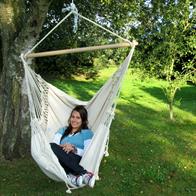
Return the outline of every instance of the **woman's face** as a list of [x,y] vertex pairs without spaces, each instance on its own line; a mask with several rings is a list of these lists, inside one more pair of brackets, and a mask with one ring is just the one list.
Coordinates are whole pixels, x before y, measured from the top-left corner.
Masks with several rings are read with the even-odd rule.
[[74,130],[78,130],[81,126],[82,124],[82,120],[79,112],[75,111],[73,111],[71,115],[70,121],[71,125]]

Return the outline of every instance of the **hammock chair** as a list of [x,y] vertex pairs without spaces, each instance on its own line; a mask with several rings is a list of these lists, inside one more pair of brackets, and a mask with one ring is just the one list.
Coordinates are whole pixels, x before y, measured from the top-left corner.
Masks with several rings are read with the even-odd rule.
[[[73,108],[77,105],[84,105],[88,111],[89,121],[89,127],[95,132],[91,142],[83,156],[80,163],[85,169],[94,173],[97,180],[98,178],[99,166],[104,155],[108,155],[108,147],[110,127],[113,118],[116,105],[116,100],[119,94],[122,79],[128,68],[134,49],[137,44],[136,41],[131,42],[106,29],[98,24],[84,17],[78,13],[73,2],[71,5],[72,8],[69,14],[64,17],[55,27],[26,54],[21,54],[21,58],[24,66],[26,86],[29,102],[29,106],[31,122],[31,152],[32,156],[44,173],[49,177],[55,180],[65,182],[68,189],[67,192],[71,194],[71,189],[76,189],[77,187],[70,182],[64,170],[60,164],[57,158],[51,149],[49,142],[50,143],[56,131],[65,125]],[[28,58],[41,56],[43,54],[31,53],[50,33],[72,13],[96,25],[127,42],[123,45],[113,44],[111,48],[119,47],[127,47],[127,44],[132,47],[128,55],[117,71],[113,74],[97,93],[93,97],[90,101],[82,101],[72,97],[48,83],[32,70],[28,64]],[[70,52],[77,52],[90,50],[90,46],[86,48],[64,50],[60,52],[62,54]],[[91,48],[96,49],[110,48],[110,46],[106,45],[106,46]],[[59,51],[55,51],[52,55],[56,55]],[[43,56],[52,54],[44,53]]]

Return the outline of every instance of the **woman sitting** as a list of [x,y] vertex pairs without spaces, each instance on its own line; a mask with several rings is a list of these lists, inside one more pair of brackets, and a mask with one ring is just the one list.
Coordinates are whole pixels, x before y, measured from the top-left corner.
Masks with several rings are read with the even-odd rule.
[[69,124],[68,127],[64,127],[59,129],[56,133],[53,140],[53,143],[50,143],[52,149],[54,153],[57,157],[60,163],[68,175],[68,177],[73,184],[77,186],[81,186],[82,184],[86,184],[90,186],[91,187],[93,187],[95,183],[95,176],[90,172],[84,169],[79,163],[83,155],[85,150],[88,146],[93,136],[93,132],[89,129],[87,125],[88,123],[88,115],[87,111],[84,106],[79,106],[75,107],[72,111],[68,121]]

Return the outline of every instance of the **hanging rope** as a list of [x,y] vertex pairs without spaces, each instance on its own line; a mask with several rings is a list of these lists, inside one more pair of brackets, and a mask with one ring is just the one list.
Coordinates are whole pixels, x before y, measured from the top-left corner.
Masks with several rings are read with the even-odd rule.
[[[57,27],[72,14],[74,14],[74,29],[72,29],[76,32],[78,25],[78,16],[95,25],[102,29],[119,38],[124,41],[130,43],[128,44],[133,45],[133,42],[131,42],[127,39],[124,38],[113,32],[109,30],[97,23],[85,17],[78,13],[78,10],[73,2],[73,0],[69,7],[65,8],[62,9],[63,13],[65,11],[71,10],[70,11],[58,24],[45,35],[42,39],[27,52],[24,56],[26,58],[27,55],[29,54],[43,42]],[[135,45],[137,45],[136,40],[134,44]]]
[[38,43],[31,48],[32,49],[28,51],[24,56],[26,57],[26,55],[30,53],[42,43],[56,28],[63,22],[73,13],[74,15],[74,31],[76,32],[78,27],[77,23],[78,19],[78,10],[73,2],[73,0],[69,7],[65,8],[62,9],[63,13],[65,11],[70,11],[60,22],[45,35]]
[[124,38],[113,32],[109,30],[97,23],[83,16],[78,13],[76,13],[73,11],[75,14],[79,14],[77,15],[79,16],[87,21],[88,21],[93,24],[104,30],[117,37],[121,39],[126,42],[130,43],[131,45],[131,42],[127,39]]
[[[67,7],[62,9],[62,11],[63,13],[69,11],[73,12],[74,16],[74,20],[73,31],[75,34],[78,28],[78,10],[76,6],[72,0],[72,4],[71,2],[70,6]],[[65,3],[64,6],[66,6]]]
[[32,47],[33,48],[29,50],[25,55],[26,58],[26,55],[30,53],[42,43],[55,29],[65,20],[72,14],[72,11],[66,15],[58,24],[45,35],[37,44]]

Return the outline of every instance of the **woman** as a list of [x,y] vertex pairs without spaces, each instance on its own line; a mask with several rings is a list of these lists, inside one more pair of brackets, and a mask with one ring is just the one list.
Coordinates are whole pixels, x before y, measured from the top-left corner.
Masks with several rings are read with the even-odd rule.
[[86,171],[83,167],[79,165],[79,163],[85,150],[91,141],[91,140],[93,136],[93,132],[89,129],[87,125],[88,123],[88,115],[87,111],[84,107],[79,105],[75,107],[72,111],[68,121],[69,124],[68,127],[64,127],[60,129],[57,131],[53,140],[53,143],[50,144],[53,151],[57,157],[60,163],[68,175],[68,176],[73,184],[77,186],[81,186],[82,184],[86,184],[90,186],[91,187],[93,187],[95,183],[95,178],[93,174],[93,173]]

